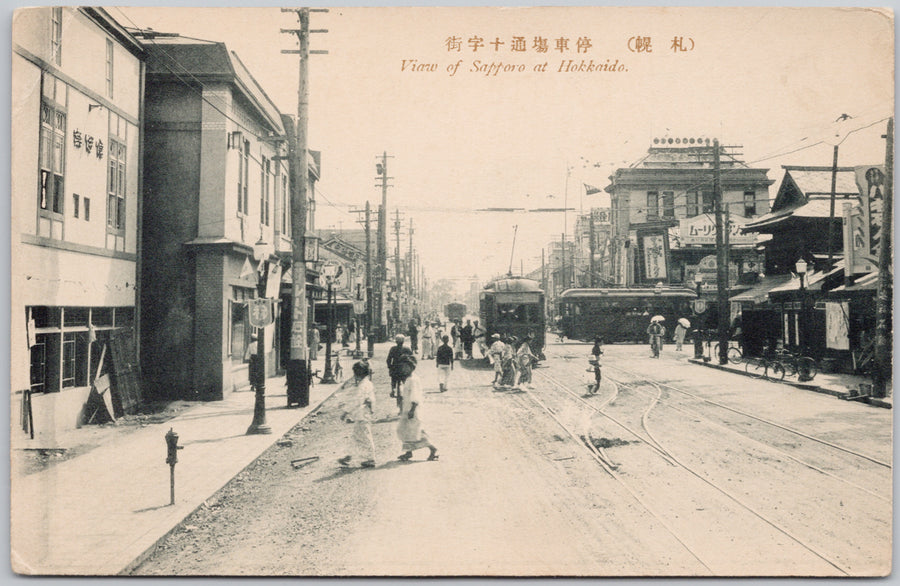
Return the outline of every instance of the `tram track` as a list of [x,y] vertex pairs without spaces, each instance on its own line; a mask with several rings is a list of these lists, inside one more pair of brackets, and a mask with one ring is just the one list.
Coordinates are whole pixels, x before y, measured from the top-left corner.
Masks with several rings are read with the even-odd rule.
[[[659,405],[663,404],[661,386],[653,384],[657,389],[656,397],[648,392],[642,393],[651,399],[641,416],[641,424],[643,435],[603,410],[612,402],[610,398],[597,405],[592,405],[558,378],[543,372],[537,371],[539,376],[598,415],[613,422],[620,427],[626,430],[671,465],[677,466],[693,477],[717,491],[735,504],[843,575],[850,575],[849,569],[805,540],[752,506],[724,487],[701,474],[675,456],[654,435],[649,426],[650,413]],[[710,568],[709,564],[703,560],[700,554],[689,547],[681,537],[674,533],[675,529],[665,524],[661,515],[657,512],[643,499],[639,497],[635,488],[631,487],[624,477],[611,466],[604,466],[607,472],[643,505],[648,512],[660,521],[705,567]],[[529,397],[557,420],[561,426],[565,427],[543,402],[529,392]],[[604,380],[613,385],[617,396],[621,386],[634,387],[606,376]],[[574,433],[567,429],[574,439],[578,439]]]

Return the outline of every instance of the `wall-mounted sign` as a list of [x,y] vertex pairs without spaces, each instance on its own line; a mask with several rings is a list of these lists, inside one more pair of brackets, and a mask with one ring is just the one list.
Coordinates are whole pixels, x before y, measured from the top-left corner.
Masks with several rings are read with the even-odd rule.
[[[676,241],[682,246],[689,245],[716,245],[716,229],[714,216],[710,214],[701,214],[695,217],[680,219]],[[748,219],[740,216],[729,216],[729,245],[745,245],[754,244],[756,239],[756,233],[742,234],[741,229]]]
[[645,235],[642,239],[645,269],[645,279],[650,280],[667,280],[667,264],[665,240],[667,236],[659,232],[658,234]]

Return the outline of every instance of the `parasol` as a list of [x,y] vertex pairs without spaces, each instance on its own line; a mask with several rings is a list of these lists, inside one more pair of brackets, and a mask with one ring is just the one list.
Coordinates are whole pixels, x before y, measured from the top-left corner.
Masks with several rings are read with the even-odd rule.
[[656,315],[652,317],[650,321],[653,322],[660,322],[665,321],[665,320],[664,316],[658,315]]
[[685,318],[678,318],[678,323],[682,325],[684,328],[688,329],[692,326],[691,325],[689,320]]

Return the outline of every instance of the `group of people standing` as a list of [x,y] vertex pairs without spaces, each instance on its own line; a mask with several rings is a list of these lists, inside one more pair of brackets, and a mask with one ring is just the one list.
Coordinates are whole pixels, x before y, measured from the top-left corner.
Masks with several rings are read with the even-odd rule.
[[483,357],[485,353],[484,339],[485,333],[478,321],[467,320],[464,326],[461,319],[448,322],[449,330],[438,321],[430,322],[426,320],[422,326],[415,320],[411,320],[407,330],[410,340],[410,349],[414,354],[418,354],[418,342],[421,337],[421,359],[434,359],[438,349],[446,338],[456,360],[473,359],[473,347],[478,344]]
[[537,359],[531,348],[531,343],[534,338],[533,333],[529,332],[521,342],[514,335],[502,336],[496,333],[491,336],[492,342],[488,350],[488,357],[493,365],[495,375],[492,385],[497,390],[519,389],[522,385],[531,388],[532,382],[532,368]]

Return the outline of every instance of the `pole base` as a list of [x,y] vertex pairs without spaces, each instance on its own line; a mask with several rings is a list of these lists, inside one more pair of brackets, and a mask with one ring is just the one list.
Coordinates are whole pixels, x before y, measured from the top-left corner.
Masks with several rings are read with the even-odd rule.
[[264,423],[259,424],[254,422],[247,428],[246,435],[268,434],[272,434],[272,429],[268,424]]

